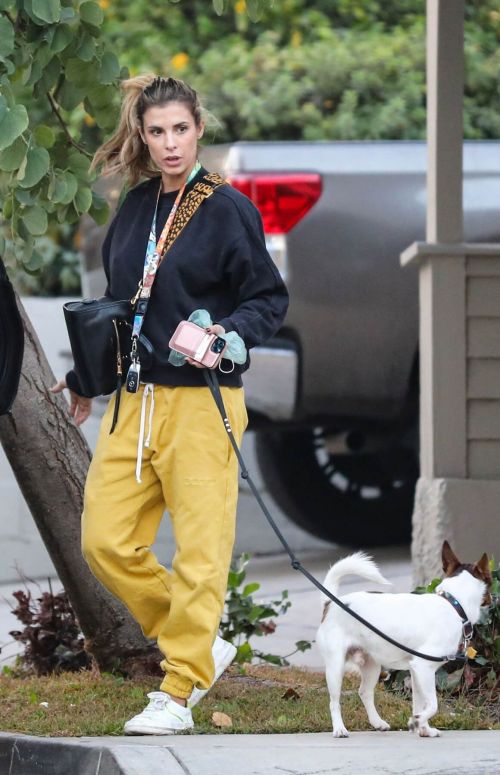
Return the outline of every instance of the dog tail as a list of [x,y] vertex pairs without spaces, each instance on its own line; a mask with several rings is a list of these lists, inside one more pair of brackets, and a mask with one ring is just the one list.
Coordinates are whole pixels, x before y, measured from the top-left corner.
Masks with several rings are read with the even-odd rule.
[[[389,585],[392,583],[383,577],[373,559],[363,552],[358,552],[344,558],[333,565],[329,570],[322,585],[335,595],[337,594],[340,583],[344,576],[352,575],[364,578],[372,582],[385,585]],[[325,603],[330,599],[323,593],[321,593],[322,601]]]

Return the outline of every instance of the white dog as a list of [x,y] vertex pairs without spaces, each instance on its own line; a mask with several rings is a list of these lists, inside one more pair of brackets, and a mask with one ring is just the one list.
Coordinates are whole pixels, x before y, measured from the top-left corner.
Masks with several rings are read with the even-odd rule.
[[[462,643],[464,631],[479,620],[481,604],[489,599],[488,588],[492,580],[486,553],[475,565],[462,565],[445,540],[442,551],[442,558],[445,577],[436,590],[437,594],[383,593],[356,592],[342,596],[341,600],[370,623],[400,643],[422,653],[434,656],[455,655]],[[371,724],[375,729],[384,731],[390,728],[377,712],[374,702],[374,690],[382,667],[409,670],[411,675],[413,706],[413,713],[408,725],[411,730],[417,730],[421,737],[434,737],[440,734],[438,730],[429,726],[428,721],[437,711],[435,672],[443,662],[432,662],[411,655],[385,641],[322,594],[325,605],[322,620],[317,635],[317,642],[325,662],[334,737],[348,737],[341,715],[340,698],[343,674],[354,671],[361,674],[359,693]],[[342,577],[354,574],[380,584],[389,584],[372,560],[361,551],[341,560],[330,568],[323,585],[335,595]]]

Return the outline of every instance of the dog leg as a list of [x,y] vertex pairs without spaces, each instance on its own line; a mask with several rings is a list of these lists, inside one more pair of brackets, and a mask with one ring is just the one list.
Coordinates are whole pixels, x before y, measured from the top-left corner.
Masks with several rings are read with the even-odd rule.
[[419,730],[419,718],[420,714],[423,710],[425,702],[423,696],[420,692],[414,669],[414,668],[410,666],[410,671],[412,687],[412,715],[408,722],[408,727],[410,731],[415,732]]
[[439,730],[430,726],[427,721],[437,712],[438,706],[435,683],[435,674],[436,668],[433,666],[420,663],[413,666],[412,671],[412,677],[413,689],[417,691],[417,697],[418,711],[416,714],[414,705],[414,720],[418,729],[419,736],[426,737],[436,737],[442,735]]
[[386,721],[381,718],[376,709],[374,702],[374,690],[379,678],[381,666],[374,661],[371,657],[366,656],[363,665],[359,667],[361,674],[361,682],[358,693],[366,710],[371,726],[380,731],[386,731],[390,729],[390,725]]
[[343,722],[340,706],[340,698],[344,671],[345,649],[337,641],[335,650],[329,651],[325,658],[326,672],[326,677],[330,698],[330,707],[333,729],[333,736],[337,738],[350,736]]

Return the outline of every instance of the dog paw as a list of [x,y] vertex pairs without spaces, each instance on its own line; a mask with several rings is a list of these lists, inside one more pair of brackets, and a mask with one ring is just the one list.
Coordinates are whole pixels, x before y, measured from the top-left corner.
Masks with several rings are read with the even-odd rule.
[[419,729],[419,737],[440,737],[442,733],[438,729],[427,726],[421,726]]
[[349,733],[345,727],[341,726],[342,727],[334,728],[333,731],[333,736],[336,738],[345,738],[349,737]]
[[390,726],[387,722],[382,719],[380,719],[380,721],[375,724],[373,724],[373,728],[378,731],[386,731],[390,730]]

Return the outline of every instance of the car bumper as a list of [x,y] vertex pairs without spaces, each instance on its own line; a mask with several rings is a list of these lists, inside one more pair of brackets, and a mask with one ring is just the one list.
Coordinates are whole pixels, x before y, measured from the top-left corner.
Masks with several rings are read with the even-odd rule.
[[293,418],[297,400],[298,372],[298,355],[293,346],[282,343],[273,344],[271,339],[271,343],[264,347],[256,347],[251,350],[251,365],[249,371],[244,374],[245,398],[247,408],[251,411],[267,417],[273,421],[281,421]]

